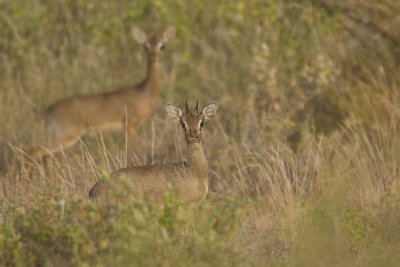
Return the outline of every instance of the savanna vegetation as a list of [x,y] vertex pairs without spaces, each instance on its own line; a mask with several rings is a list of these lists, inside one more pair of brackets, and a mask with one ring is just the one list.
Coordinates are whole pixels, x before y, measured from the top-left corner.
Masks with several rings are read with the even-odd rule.
[[[0,266],[396,266],[400,260],[400,89],[400,2],[389,0],[340,1],[322,0],[180,1],[2,0],[0,7]],[[181,160],[184,143],[180,128],[168,121],[164,107],[165,103],[192,104],[199,99],[201,106],[213,100],[221,102],[215,120],[207,124],[202,143],[210,166],[210,190],[206,200],[194,207],[176,202],[172,193],[165,196],[164,209],[140,199],[128,202],[118,196],[106,206],[87,200],[88,191],[98,179],[107,179],[109,171],[128,165],[125,133],[98,133],[85,137],[79,145],[51,157],[38,167],[30,180],[20,174],[25,152],[47,139],[40,118],[46,106],[67,96],[107,91],[138,82],[144,77],[146,60],[142,48],[132,40],[130,29],[135,24],[147,32],[160,33],[169,25],[176,26],[177,36],[167,45],[163,59],[166,74],[161,102],[153,117],[141,128],[136,141],[136,155],[133,164],[147,164]],[[177,79],[170,79],[172,71]]]

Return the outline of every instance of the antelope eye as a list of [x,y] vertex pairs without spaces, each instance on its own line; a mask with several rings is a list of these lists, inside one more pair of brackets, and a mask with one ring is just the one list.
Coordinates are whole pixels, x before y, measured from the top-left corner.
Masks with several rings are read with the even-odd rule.
[[160,50],[164,50],[165,46],[166,45],[162,44],[160,46]]
[[143,46],[146,51],[150,50],[149,49],[149,45],[146,43],[147,44],[143,44],[145,45]]
[[182,120],[181,122],[180,120],[182,128],[185,129],[186,127],[185,128],[185,124]]
[[204,126],[204,121],[201,121],[200,126],[200,128],[203,128]]

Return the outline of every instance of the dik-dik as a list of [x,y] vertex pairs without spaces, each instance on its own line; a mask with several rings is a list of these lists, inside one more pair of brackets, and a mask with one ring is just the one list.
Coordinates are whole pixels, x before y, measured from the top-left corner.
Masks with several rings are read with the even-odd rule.
[[39,146],[33,149],[25,165],[25,171],[30,176],[36,162],[49,155],[70,147],[76,144],[83,135],[93,130],[126,130],[131,151],[132,153],[135,134],[140,126],[148,119],[155,109],[160,95],[160,91],[162,84],[161,54],[164,49],[167,42],[171,40],[175,35],[175,29],[171,26],[165,31],[161,37],[156,37],[148,38],[146,34],[138,28],[134,27],[131,32],[135,41],[143,46],[147,55],[147,74],[143,81],[133,86],[114,91],[89,95],[77,95],[58,101],[47,108],[44,118],[47,127],[50,133],[50,142]]
[[218,108],[218,103],[207,104],[200,112],[197,103],[195,108],[189,109],[186,103],[186,108],[184,113],[179,107],[172,105],[165,106],[170,117],[181,124],[184,132],[187,145],[187,162],[158,165],[140,166],[130,167],[114,171],[111,175],[111,180],[101,180],[94,185],[89,193],[89,198],[110,198],[110,192],[125,189],[129,196],[137,197],[142,196],[147,197],[156,201],[161,201],[165,193],[169,190],[174,190],[177,194],[178,199],[187,202],[197,202],[203,199],[208,193],[208,163],[204,153],[201,141],[201,134],[206,122],[210,120],[216,113]]

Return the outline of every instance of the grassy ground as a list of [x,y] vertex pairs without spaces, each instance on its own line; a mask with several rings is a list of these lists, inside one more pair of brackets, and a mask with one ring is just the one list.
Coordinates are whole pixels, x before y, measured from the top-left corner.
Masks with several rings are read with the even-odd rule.
[[[96,1],[0,0],[0,168],[0,265],[23,266],[124,266],[396,266],[400,259],[400,145],[399,126],[400,4],[395,1],[281,1],[269,0],[205,2],[199,1]],[[144,52],[131,38],[130,27],[136,24],[148,32],[161,33],[169,24],[177,27],[177,36],[167,47],[163,60],[167,71],[174,69],[177,75],[174,87],[166,81],[159,108],[138,134],[136,164],[181,160],[180,150],[184,145],[180,130],[168,121],[162,104],[173,102],[182,104],[186,98],[192,104],[198,99],[202,105],[213,100],[222,101],[217,116],[204,130],[203,143],[210,166],[210,191],[206,201],[195,207],[174,203],[172,195],[167,195],[164,210],[140,200],[128,204],[118,198],[106,208],[87,201],[87,192],[99,177],[127,164],[124,133],[106,133],[85,137],[81,144],[48,160],[45,168],[37,168],[31,186],[19,174],[24,152],[47,139],[39,118],[46,106],[67,96],[112,90],[141,80],[145,70]]]

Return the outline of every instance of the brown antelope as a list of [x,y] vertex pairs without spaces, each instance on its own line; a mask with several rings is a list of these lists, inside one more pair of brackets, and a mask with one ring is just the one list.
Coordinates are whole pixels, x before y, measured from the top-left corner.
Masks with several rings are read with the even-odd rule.
[[118,129],[127,131],[131,152],[133,151],[133,140],[137,130],[149,117],[155,109],[159,97],[162,84],[161,54],[167,42],[176,35],[174,27],[169,27],[160,38],[156,37],[148,38],[146,34],[138,28],[132,27],[132,34],[137,43],[143,45],[147,54],[147,74],[144,80],[136,85],[118,90],[110,92],[88,95],[76,95],[59,101],[50,106],[46,111],[44,116],[46,125],[50,132],[51,136],[51,140],[48,144],[39,146],[33,149],[25,166],[26,173],[30,176],[36,162],[49,155],[70,147],[77,143],[83,135],[93,130],[111,130]]
[[201,132],[206,122],[212,118],[216,113],[218,108],[218,103],[212,103],[205,106],[200,112],[196,103],[196,108],[190,109],[186,102],[186,109],[184,113],[179,107],[172,105],[165,106],[170,117],[181,124],[185,134],[188,151],[188,155],[187,162],[175,163],[160,165],[138,166],[130,167],[114,171],[111,175],[111,180],[100,180],[93,186],[89,193],[89,198],[107,198],[112,190],[127,189],[128,195],[133,197],[142,196],[148,197],[156,201],[162,200],[165,193],[169,190],[175,190],[179,199],[186,202],[196,202],[201,200],[208,194],[208,163],[204,153],[201,141]]

